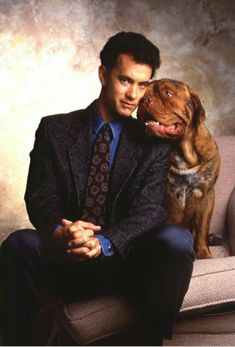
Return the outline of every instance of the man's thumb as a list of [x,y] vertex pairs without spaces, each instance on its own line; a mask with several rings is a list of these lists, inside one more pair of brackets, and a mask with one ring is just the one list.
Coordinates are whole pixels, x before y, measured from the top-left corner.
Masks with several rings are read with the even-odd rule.
[[65,226],[70,226],[68,225],[72,224],[72,222],[66,219],[62,219],[61,222],[62,225]]

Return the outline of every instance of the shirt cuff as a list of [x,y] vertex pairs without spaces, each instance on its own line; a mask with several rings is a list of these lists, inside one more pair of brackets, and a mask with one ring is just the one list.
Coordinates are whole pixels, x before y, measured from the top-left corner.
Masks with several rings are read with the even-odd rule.
[[53,235],[60,226],[61,228],[61,224],[56,224],[53,230],[52,231]]
[[101,245],[102,251],[105,257],[106,256],[111,256],[115,254],[114,249],[112,245],[111,241],[110,241],[101,234],[95,234],[95,236],[99,241]]

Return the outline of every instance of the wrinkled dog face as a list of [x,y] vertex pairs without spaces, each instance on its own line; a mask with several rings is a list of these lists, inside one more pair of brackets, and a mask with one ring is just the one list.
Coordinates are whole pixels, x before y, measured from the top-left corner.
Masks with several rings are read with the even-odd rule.
[[198,97],[186,84],[178,81],[167,79],[162,79],[151,82],[146,92],[145,96],[140,102],[137,114],[138,119],[146,124],[146,132],[150,135],[165,138],[177,139],[182,137],[187,129],[190,125],[197,126],[205,119],[205,113]]

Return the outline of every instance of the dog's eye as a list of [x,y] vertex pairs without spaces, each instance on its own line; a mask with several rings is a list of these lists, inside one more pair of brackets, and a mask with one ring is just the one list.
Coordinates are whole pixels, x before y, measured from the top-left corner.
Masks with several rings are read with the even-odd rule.
[[166,93],[168,97],[172,97],[173,95],[173,93],[169,91],[166,91]]

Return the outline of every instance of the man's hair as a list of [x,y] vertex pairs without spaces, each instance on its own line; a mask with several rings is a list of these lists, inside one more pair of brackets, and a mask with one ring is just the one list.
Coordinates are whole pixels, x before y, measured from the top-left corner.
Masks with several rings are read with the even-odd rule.
[[109,39],[104,46],[100,53],[101,64],[105,66],[107,70],[110,70],[116,66],[117,59],[119,55],[124,53],[129,54],[132,56],[135,62],[144,64],[149,65],[152,69],[152,74],[151,78],[154,76],[156,69],[160,67],[161,62],[159,49],[143,35],[139,33],[131,32],[123,32],[118,33],[111,37]]

